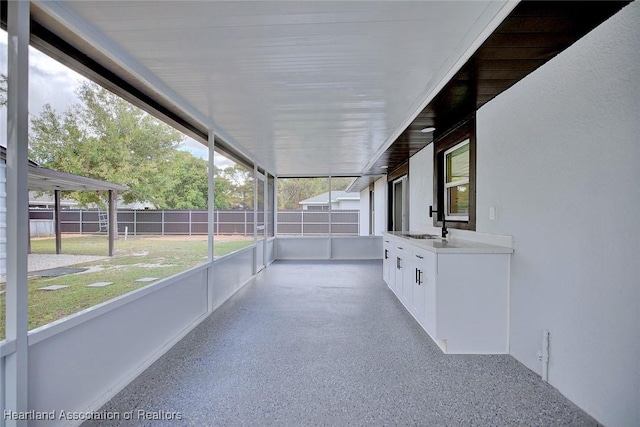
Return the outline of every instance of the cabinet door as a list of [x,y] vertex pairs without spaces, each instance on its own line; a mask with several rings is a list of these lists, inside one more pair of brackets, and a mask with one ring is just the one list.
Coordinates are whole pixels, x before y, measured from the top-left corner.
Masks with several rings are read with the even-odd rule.
[[388,286],[392,286],[392,282],[390,277],[393,270],[394,264],[394,259],[389,239],[385,239],[383,246],[384,251],[383,254],[383,278],[385,282],[386,282]]
[[410,307],[411,293],[411,268],[410,257],[411,253],[409,245],[401,241],[397,241],[395,245],[395,251],[397,260],[396,289],[396,293],[398,297],[408,309]]
[[414,253],[414,258],[417,263],[419,285],[415,286],[420,294],[420,301],[416,301],[416,309],[422,313],[421,322],[432,337],[436,338],[436,294],[437,290],[436,277],[436,267],[437,255],[433,252],[417,249]]
[[393,287],[392,288],[397,297],[403,302],[402,293],[403,280],[404,268],[403,270],[404,264],[404,260],[400,253],[394,251],[394,257],[395,261],[394,264],[395,268],[394,275],[395,275]]
[[402,295],[402,299],[404,304],[408,311],[411,311],[413,295],[413,290],[415,279],[415,266],[412,261],[410,252],[405,252],[403,260],[403,272]]
[[412,268],[413,273],[412,282],[413,293],[412,300],[411,309],[414,316],[418,321],[418,322],[424,326],[425,322],[425,267],[424,256],[421,251],[417,250],[412,259],[413,263]]

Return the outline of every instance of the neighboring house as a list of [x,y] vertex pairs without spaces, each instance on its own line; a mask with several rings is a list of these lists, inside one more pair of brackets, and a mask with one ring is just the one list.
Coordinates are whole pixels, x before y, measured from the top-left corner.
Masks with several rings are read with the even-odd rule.
[[[31,237],[47,237],[55,235],[54,214],[47,214],[46,218],[39,217],[30,213],[30,223],[29,225]],[[53,210],[55,207],[55,201],[53,196],[53,192],[29,191],[29,203],[30,211],[47,210]],[[69,198],[61,198],[60,203],[61,210],[93,210],[98,209],[97,205],[93,203],[89,204],[86,208],[81,207],[77,200]],[[144,210],[155,209],[154,204],[137,202],[131,203],[124,203],[121,197],[118,196],[117,209]],[[6,270],[0,264],[0,275]]]
[[[30,208],[54,209],[54,199],[52,193],[49,192],[29,191],[29,204]],[[157,209],[152,203],[146,202],[141,202],[125,203],[122,199],[122,197],[118,197],[117,209],[121,209],[142,210]],[[81,208],[76,200],[68,198],[61,198],[61,207],[64,209],[81,209]],[[87,209],[95,209],[98,207],[94,204],[90,204]]]
[[329,204],[331,205],[331,210],[360,210],[360,192],[331,191],[331,201],[329,202],[329,191],[316,196],[303,200],[299,202],[303,210],[316,211],[329,211]]
[[[55,205],[54,196],[50,193],[45,193],[37,191],[29,191],[29,205],[30,209],[34,208],[45,209],[53,209]],[[79,203],[75,200],[66,198],[61,198],[60,202],[62,209],[75,209],[79,207]]]

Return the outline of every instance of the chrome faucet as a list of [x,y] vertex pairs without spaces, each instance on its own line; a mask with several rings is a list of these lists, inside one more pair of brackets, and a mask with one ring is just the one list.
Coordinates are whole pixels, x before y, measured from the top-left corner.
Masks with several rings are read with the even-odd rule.
[[433,210],[432,206],[430,206],[429,209],[429,216],[433,218],[433,213],[441,213],[442,223],[441,238],[446,238],[448,233],[449,233],[446,226],[445,213],[437,210]]

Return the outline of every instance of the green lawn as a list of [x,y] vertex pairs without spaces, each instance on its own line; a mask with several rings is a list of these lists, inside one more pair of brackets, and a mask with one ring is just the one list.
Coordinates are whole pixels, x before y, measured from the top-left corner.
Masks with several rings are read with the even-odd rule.
[[[79,267],[93,267],[90,272],[69,275],[53,278],[33,278],[29,280],[29,329],[33,329],[149,284],[154,282],[135,282],[136,279],[146,277],[165,278],[207,261],[207,238],[173,236],[165,238],[149,236],[142,237],[138,236],[125,241],[121,239],[116,241],[114,257],[77,265]],[[107,255],[107,239],[103,236],[77,236],[64,238],[62,244],[63,254],[84,255]],[[252,244],[252,240],[243,240],[221,241],[215,240],[215,257],[230,253]],[[32,252],[42,254],[55,254],[55,239],[34,239],[31,244]],[[5,295],[0,297],[0,341],[5,335]],[[54,291],[42,291],[37,289],[51,285],[66,285],[70,287]],[[86,285],[101,281],[114,283],[102,288],[87,288]],[[0,285],[0,290],[4,289],[4,285]]]

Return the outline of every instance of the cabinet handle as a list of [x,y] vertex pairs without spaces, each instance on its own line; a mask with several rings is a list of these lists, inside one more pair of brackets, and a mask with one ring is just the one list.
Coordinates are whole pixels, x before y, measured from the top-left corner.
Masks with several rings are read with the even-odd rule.
[[402,250],[403,250],[403,247],[397,247],[397,249]]
[[415,255],[417,258],[421,259],[425,258],[423,256],[419,255]]
[[401,260],[398,256],[397,259],[397,269],[401,269],[402,268],[401,264]]
[[385,243],[389,243],[389,240],[385,240]]
[[415,283],[419,284],[418,273],[419,270],[416,267],[415,272]]
[[385,249],[384,256],[385,261],[387,258],[388,260],[388,250]]
[[422,276],[423,274],[422,270],[419,270],[418,280],[418,284],[420,285],[423,284]]

